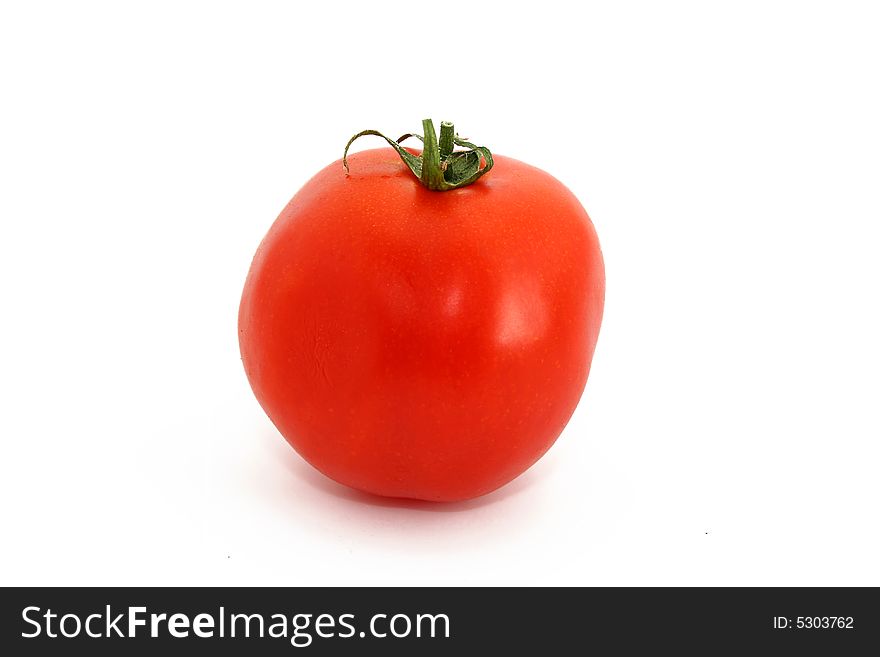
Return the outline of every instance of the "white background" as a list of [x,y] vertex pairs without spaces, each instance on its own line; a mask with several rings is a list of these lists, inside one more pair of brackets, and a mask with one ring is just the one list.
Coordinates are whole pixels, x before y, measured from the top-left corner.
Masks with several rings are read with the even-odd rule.
[[[5,3],[0,11],[0,345],[0,582],[4,584],[299,584],[879,585],[880,413],[880,192],[880,19],[871,3],[545,3],[309,3]],[[447,506],[369,498],[331,483],[305,465],[276,432],[250,393],[237,353],[237,306],[246,271],[259,241],[287,200],[314,172],[338,158],[349,135],[368,127],[396,134],[419,129],[423,117],[454,120],[462,135],[552,172],[575,192],[593,217],[607,258],[607,312],[586,394],[570,425],[547,457],[516,482],[481,500]]]

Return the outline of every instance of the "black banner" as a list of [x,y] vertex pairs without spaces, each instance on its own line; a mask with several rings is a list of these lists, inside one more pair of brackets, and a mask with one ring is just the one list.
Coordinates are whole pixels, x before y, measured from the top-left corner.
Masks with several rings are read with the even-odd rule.
[[373,654],[391,655],[512,654],[587,654],[599,648],[606,654],[661,653],[710,655],[736,648],[752,654],[861,654],[880,645],[880,602],[875,588],[677,588],[665,589],[431,588],[2,588],[0,655],[87,654],[91,655],[298,654],[322,655]]

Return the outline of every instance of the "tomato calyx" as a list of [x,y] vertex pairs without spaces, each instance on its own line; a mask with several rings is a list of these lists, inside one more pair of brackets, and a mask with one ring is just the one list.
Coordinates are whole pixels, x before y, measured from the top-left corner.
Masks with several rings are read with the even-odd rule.
[[[375,130],[366,130],[358,133],[351,138],[346,145],[343,158],[343,167],[348,174],[349,169],[347,158],[348,151],[352,143],[360,137],[370,135],[382,137],[392,146],[410,170],[425,187],[434,191],[446,191],[470,185],[493,168],[494,162],[490,150],[482,146],[477,146],[459,137],[455,132],[453,122],[441,122],[439,138],[437,137],[432,119],[424,119],[422,123],[424,136],[408,132],[395,141]],[[413,136],[423,142],[422,154],[414,154],[404,148],[400,143]],[[456,145],[468,150],[456,151]]]

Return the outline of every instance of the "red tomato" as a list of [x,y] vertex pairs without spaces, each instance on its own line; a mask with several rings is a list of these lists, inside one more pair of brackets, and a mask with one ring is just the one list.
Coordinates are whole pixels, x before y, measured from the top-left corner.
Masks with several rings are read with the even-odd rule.
[[584,389],[601,322],[604,298],[604,268],[597,237],[587,213],[569,190],[547,173],[511,158],[496,157],[493,171],[472,185],[439,193],[423,187],[391,148],[353,154],[348,177],[338,161],[313,177],[283,210],[257,251],[246,282],[240,307],[239,334],[243,363],[255,396],[284,437],[314,467],[338,482],[379,495],[440,501],[464,500],[490,492],[517,477],[545,453],[565,427]]

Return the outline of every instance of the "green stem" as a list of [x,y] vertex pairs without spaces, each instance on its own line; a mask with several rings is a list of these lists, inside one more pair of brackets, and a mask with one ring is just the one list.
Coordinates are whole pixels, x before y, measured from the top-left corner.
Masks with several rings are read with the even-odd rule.
[[444,168],[442,163],[439,145],[434,129],[433,123],[429,118],[422,121],[424,132],[422,158],[421,182],[429,189],[438,191],[442,191],[444,180]]
[[441,159],[445,159],[450,156],[454,149],[454,139],[455,135],[454,130],[454,125],[452,122],[444,121],[440,125],[439,149]]
[[[403,161],[424,186],[434,191],[446,191],[472,184],[494,166],[494,160],[488,148],[475,145],[456,136],[452,122],[441,122],[439,140],[436,134],[432,119],[426,119],[422,121],[424,136],[406,134],[395,141],[374,130],[363,131],[353,136],[346,145],[343,158],[343,166],[348,173],[347,153],[352,143],[361,136],[370,135],[380,136],[394,148]],[[414,155],[401,146],[400,142],[411,136],[419,138],[424,144],[422,154]],[[454,151],[455,146],[463,147],[468,150]]]

